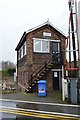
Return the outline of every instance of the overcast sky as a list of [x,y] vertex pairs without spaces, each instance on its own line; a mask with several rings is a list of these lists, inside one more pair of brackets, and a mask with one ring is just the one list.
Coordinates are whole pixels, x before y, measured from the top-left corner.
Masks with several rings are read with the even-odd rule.
[[46,22],[48,18],[49,20],[53,25],[59,29],[64,33],[67,35],[68,29],[68,21],[69,15],[68,4],[68,0],[0,0],[0,56],[0,61],[3,60],[9,60],[15,63],[16,61],[16,54],[15,49],[24,31],[28,31],[27,30],[37,26],[44,23],[45,22]]

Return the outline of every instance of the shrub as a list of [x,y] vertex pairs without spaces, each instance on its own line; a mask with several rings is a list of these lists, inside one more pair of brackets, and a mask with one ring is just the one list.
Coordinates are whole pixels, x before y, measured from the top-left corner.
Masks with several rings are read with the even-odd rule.
[[11,68],[3,70],[2,71],[2,75],[5,76],[14,76],[14,72],[17,70],[15,68],[9,69]]

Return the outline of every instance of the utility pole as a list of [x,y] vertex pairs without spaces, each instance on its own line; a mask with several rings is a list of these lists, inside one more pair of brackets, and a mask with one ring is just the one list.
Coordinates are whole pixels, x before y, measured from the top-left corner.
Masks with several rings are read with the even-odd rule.
[[[79,69],[78,65],[77,67],[77,61],[79,64],[79,60],[78,62],[80,52],[79,49],[80,45],[79,47],[78,36],[78,28],[77,13],[77,1],[75,0],[70,0],[68,1],[69,7],[70,16],[69,19],[69,29],[68,33],[69,35],[68,34],[69,46],[69,52],[68,50],[69,54],[69,66],[67,61],[66,64],[67,62],[66,66],[66,69],[70,74],[68,82],[69,82],[68,89],[68,98],[69,102],[73,103],[77,103],[78,101],[78,86],[77,88],[78,82],[78,77],[77,73]],[[73,54],[73,66],[70,66],[71,63],[72,65],[72,61],[70,61],[71,59],[71,54],[72,56],[71,51]],[[71,76],[71,72],[73,73]]]
[[[78,51],[78,47],[79,49],[78,44],[78,29],[77,24],[78,26],[77,17],[77,5],[76,7],[77,3],[76,0],[69,0],[68,4],[69,4],[70,17],[69,18],[69,25],[68,38],[67,38],[69,42],[69,52],[68,50],[69,54],[69,57],[70,57],[72,56],[71,52],[72,54],[73,52],[73,61],[74,65],[73,63],[74,66],[70,68],[70,67],[67,68],[68,71],[73,71],[71,70],[75,71],[78,70],[77,63],[78,54],[77,56]],[[70,60],[71,58],[69,58],[69,61],[71,61]],[[72,45],[72,49],[71,47]],[[70,66],[70,62],[69,63]]]

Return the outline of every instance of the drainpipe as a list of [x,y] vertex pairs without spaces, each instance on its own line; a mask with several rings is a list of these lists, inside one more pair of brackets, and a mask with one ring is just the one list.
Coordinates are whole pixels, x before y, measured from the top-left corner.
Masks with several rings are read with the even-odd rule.
[[17,53],[17,62],[16,73],[16,79],[17,89],[18,87],[18,50]]

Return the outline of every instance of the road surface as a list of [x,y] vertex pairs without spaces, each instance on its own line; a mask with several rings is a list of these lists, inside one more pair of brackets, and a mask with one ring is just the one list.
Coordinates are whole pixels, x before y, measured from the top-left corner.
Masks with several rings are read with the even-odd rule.
[[3,119],[1,120],[4,120],[4,118],[13,118],[13,120],[14,120],[22,118],[31,119],[35,118],[35,120],[39,120],[39,119],[43,120],[45,119],[49,120],[48,119],[58,120],[62,119],[60,120],[64,119],[63,120],[69,119],[68,120],[72,119],[71,120],[75,119],[73,120],[80,120],[80,106],[76,105],[66,105],[62,104],[46,103],[34,102],[26,101],[10,100],[0,100],[0,112],[2,112],[2,117]]

